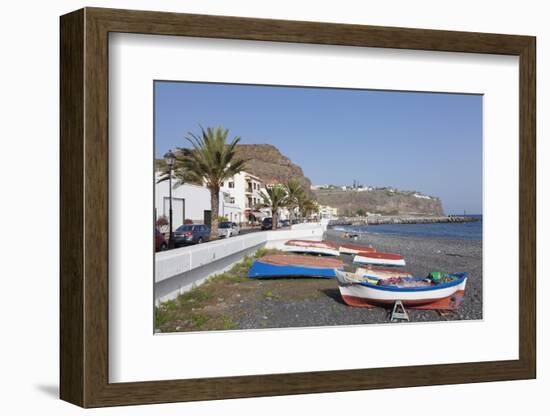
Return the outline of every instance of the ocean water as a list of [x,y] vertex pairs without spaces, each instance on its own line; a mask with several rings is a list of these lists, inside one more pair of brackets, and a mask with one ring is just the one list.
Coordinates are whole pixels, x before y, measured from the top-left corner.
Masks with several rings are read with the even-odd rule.
[[439,239],[464,240],[482,240],[482,229],[483,223],[481,215],[471,215],[471,217],[477,217],[479,221],[466,223],[446,223],[424,224],[391,224],[375,225],[339,226],[334,228],[343,231],[361,233],[383,234],[392,235],[425,237]]

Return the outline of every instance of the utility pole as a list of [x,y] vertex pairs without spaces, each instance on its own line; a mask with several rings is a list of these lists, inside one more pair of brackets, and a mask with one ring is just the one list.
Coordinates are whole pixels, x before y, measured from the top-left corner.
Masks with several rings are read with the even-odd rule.
[[174,248],[173,227],[173,220],[172,197],[172,171],[174,166],[175,160],[175,154],[170,150],[163,156],[169,169],[169,240],[168,245],[170,250]]

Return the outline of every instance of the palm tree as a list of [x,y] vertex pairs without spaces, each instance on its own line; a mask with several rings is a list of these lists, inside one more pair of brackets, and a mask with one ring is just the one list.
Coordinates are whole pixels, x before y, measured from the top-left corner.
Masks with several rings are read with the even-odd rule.
[[300,217],[300,220],[302,220],[309,203],[311,201],[305,193],[300,194],[297,200],[297,205]]
[[241,137],[234,137],[230,144],[226,142],[229,131],[218,126],[215,130],[209,127],[205,130],[202,126],[200,135],[189,133],[185,138],[191,143],[191,148],[178,148],[176,155],[176,164],[177,168],[174,176],[180,180],[206,186],[210,192],[211,200],[211,221],[210,240],[218,238],[219,194],[223,182],[244,170],[246,160],[235,158],[235,148]]
[[[179,187],[185,183],[193,182],[192,178],[188,175],[186,170],[182,166],[181,160],[178,160],[178,156],[182,157],[184,151],[188,150],[190,149],[185,149],[177,148],[175,152],[176,159],[172,172],[173,188]],[[158,183],[169,180],[169,175],[170,169],[164,160],[156,160],[156,169],[159,173],[159,176],[157,182]]]
[[286,206],[288,196],[285,187],[282,185],[277,184],[277,185],[260,190],[260,196],[262,199],[261,203],[256,206],[259,208],[269,208],[272,213],[272,229],[276,229],[278,220],[278,210],[281,208]]
[[295,179],[291,179],[284,185],[287,195],[287,201],[286,206],[289,210],[290,214],[290,223],[294,218],[294,209],[299,206],[299,200],[304,197],[305,197],[305,193],[300,183]]
[[319,211],[318,203],[310,199],[306,199],[303,203],[302,208],[304,215],[307,217],[312,214]]

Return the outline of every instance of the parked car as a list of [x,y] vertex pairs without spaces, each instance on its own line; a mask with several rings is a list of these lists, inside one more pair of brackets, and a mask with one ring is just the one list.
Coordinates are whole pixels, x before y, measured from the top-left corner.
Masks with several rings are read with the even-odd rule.
[[240,228],[235,222],[231,222],[228,221],[219,223],[218,228],[218,234],[219,238],[228,238],[232,236],[238,235],[240,232]]
[[261,225],[261,230],[271,230],[273,226],[273,224],[272,217],[267,217],[263,219]]
[[158,228],[155,228],[155,251],[163,251],[167,249],[168,245],[163,234],[160,232]]
[[201,224],[189,224],[185,225],[182,225],[174,231],[174,244],[176,247],[184,245],[193,244],[199,244],[203,242],[209,241],[210,235],[210,229],[208,226]]
[[279,223],[279,227],[290,227],[290,225],[291,225],[289,220],[287,219],[283,219],[285,220],[280,220]]

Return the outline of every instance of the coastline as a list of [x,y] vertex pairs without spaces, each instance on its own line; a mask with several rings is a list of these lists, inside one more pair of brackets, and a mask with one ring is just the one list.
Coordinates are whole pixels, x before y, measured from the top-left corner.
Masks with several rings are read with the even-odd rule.
[[397,224],[442,224],[449,223],[451,224],[470,223],[479,221],[478,215],[463,216],[459,215],[431,215],[427,216],[423,215],[386,215],[382,216],[352,217],[351,218],[345,217],[329,221],[329,226],[352,225],[374,225]]

